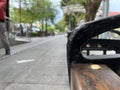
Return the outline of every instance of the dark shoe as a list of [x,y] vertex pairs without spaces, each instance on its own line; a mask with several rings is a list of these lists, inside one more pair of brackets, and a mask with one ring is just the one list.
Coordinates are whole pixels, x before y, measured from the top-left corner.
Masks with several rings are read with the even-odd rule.
[[10,49],[6,49],[5,51],[5,55],[10,55]]

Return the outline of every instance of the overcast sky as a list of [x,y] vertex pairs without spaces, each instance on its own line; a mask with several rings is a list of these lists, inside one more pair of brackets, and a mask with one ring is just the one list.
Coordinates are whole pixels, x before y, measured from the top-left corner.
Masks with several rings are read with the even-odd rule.
[[110,3],[109,7],[109,11],[113,11],[120,12],[120,0],[108,0],[110,1],[109,5]]
[[62,0],[51,0],[54,4],[56,7],[58,11],[55,21],[55,24],[58,20],[59,22],[59,18],[60,20],[63,16],[63,12],[60,6],[60,1]]

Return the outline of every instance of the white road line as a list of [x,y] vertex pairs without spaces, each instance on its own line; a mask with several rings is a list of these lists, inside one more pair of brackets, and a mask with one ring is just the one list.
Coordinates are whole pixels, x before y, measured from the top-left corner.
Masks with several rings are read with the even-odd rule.
[[34,59],[30,59],[26,60],[17,60],[18,65],[19,64],[23,63],[32,62],[36,60]]

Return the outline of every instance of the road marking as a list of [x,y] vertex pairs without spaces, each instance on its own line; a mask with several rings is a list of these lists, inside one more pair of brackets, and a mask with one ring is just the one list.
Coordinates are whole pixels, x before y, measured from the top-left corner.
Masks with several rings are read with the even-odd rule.
[[34,59],[30,59],[26,60],[18,60],[17,63],[19,64],[23,63],[32,62],[36,60]]

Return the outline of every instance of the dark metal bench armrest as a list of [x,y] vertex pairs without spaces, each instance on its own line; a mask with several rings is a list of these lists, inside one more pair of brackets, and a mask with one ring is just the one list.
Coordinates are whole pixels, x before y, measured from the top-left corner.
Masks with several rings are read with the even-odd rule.
[[78,58],[79,55],[79,60],[84,60],[84,56],[83,58],[82,55],[80,51],[81,46],[89,39],[91,39],[91,38],[96,36],[107,31],[109,31],[113,29],[118,28],[120,25],[120,15],[116,15],[116,16],[109,17],[102,19],[101,19],[94,21],[89,22],[78,28],[73,31],[73,34],[72,32],[68,40],[67,47],[67,56],[68,62],[69,64],[76,61]]

